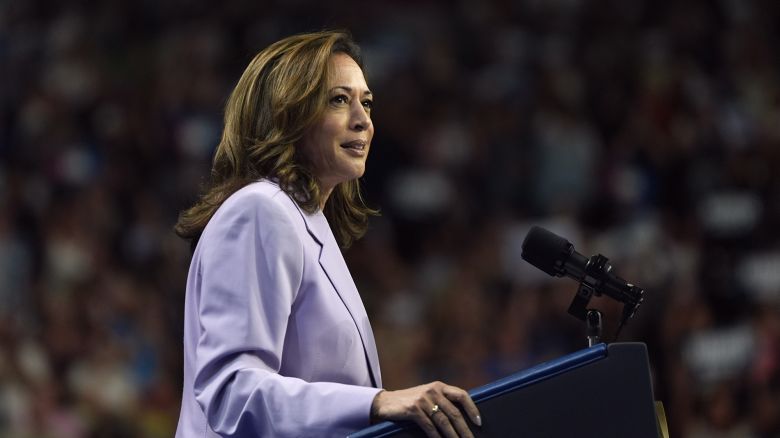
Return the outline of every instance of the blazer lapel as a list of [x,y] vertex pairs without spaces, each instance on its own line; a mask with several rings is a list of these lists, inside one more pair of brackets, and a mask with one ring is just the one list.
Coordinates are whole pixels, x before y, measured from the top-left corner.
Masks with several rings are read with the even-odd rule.
[[312,236],[322,247],[319,258],[319,262],[334,288],[349,312],[358,330],[366,355],[372,380],[375,386],[381,388],[381,377],[376,344],[370,324],[362,301],[326,219],[322,213],[309,215],[300,210],[308,231]]

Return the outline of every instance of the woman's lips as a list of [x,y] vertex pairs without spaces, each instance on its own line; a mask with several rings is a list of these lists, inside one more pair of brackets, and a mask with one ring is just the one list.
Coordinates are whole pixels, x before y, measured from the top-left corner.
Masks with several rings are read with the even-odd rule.
[[343,148],[352,149],[361,151],[365,149],[367,143],[363,140],[354,140],[340,145]]

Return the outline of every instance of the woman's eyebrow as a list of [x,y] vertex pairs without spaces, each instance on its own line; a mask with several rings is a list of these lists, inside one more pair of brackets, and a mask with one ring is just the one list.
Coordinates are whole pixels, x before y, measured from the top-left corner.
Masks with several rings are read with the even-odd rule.
[[[350,93],[353,91],[353,87],[339,85],[332,88],[331,87],[331,91],[338,89],[342,89]],[[363,96],[373,96],[373,94],[370,90],[366,90],[363,92]]]

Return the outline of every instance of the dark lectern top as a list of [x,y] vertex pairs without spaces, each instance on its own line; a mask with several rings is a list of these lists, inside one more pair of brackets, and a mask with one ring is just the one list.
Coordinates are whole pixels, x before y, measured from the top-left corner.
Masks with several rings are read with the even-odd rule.
[[[470,425],[476,437],[511,437],[515,436],[555,438],[583,437],[654,438],[658,435],[646,347],[640,343],[618,343],[610,345],[600,344],[538,365],[468,391],[480,409],[484,427]],[[411,422],[384,422],[352,434],[347,438],[380,438],[425,437],[424,433]]]

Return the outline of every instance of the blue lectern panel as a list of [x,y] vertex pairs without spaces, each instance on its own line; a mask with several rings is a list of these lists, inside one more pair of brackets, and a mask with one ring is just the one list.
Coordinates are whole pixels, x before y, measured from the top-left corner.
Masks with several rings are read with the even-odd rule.
[[[486,385],[470,390],[469,392],[473,400],[478,404],[530,385],[536,384],[543,381],[595,362],[599,361],[607,357],[607,346],[603,344],[598,344],[592,347],[549,361],[511,375]],[[388,422],[384,422],[352,434],[347,438],[380,438],[393,436],[404,429],[410,429],[416,427],[409,424]],[[522,419],[522,413],[517,417]]]

